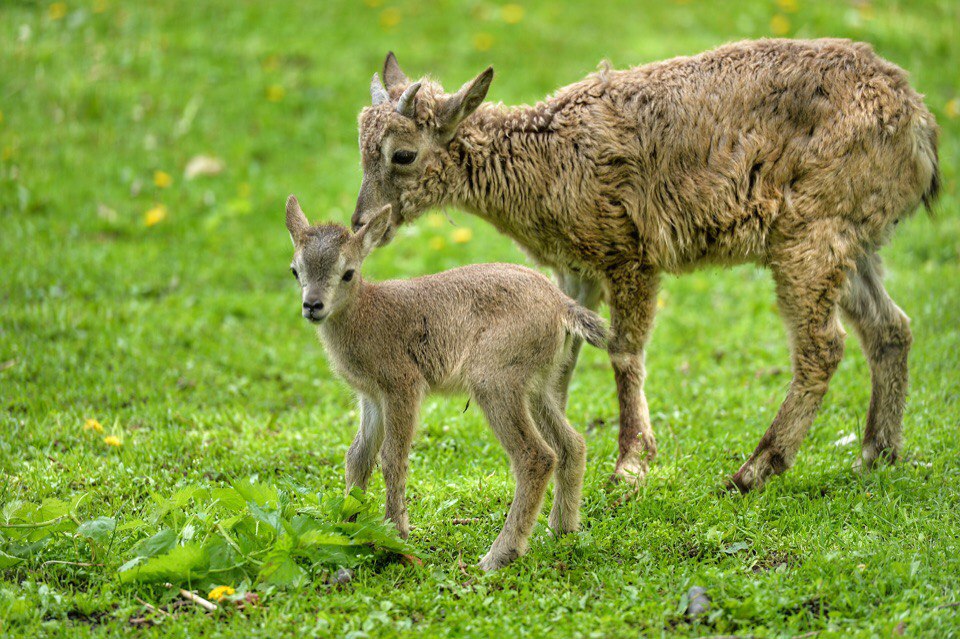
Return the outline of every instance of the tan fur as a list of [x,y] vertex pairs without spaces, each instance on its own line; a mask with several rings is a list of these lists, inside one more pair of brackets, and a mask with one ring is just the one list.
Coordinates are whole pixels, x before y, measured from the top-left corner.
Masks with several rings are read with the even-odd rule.
[[[532,106],[479,105],[493,76],[489,69],[455,94],[445,94],[438,83],[423,79],[409,118],[397,112],[395,102],[410,84],[390,54],[385,66],[387,100],[360,114],[360,139],[364,176],[353,221],[356,226],[385,202],[393,205],[400,219],[407,222],[431,207],[453,205],[479,215],[514,239],[540,263],[555,268],[567,293],[594,307],[602,296],[610,303],[614,335],[610,346],[621,408],[618,478],[641,478],[657,450],[643,393],[645,344],[652,325],[660,273],[679,273],[708,264],[756,263],[770,267],[793,346],[794,379],[778,415],[751,458],[733,479],[743,491],[790,466],[842,354],[843,334],[836,317],[839,303],[866,341],[875,380],[863,457],[869,463],[881,452],[897,456],[906,381],[906,318],[885,295],[874,257],[896,223],[923,202],[933,202],[939,184],[936,123],[901,69],[875,55],[868,45],[841,40],[764,40],[735,43],[692,57],[678,58],[622,71],[604,69]],[[416,161],[402,167],[392,161],[396,149],[416,150]],[[569,381],[571,361],[559,382]]]
[[[319,323],[319,334],[334,368],[360,395],[361,427],[346,457],[346,485],[365,488],[380,450],[387,492],[386,515],[406,538],[409,528],[404,496],[409,451],[420,404],[429,391],[466,392],[477,402],[509,456],[516,479],[516,493],[503,529],[480,565],[486,570],[497,569],[523,553],[540,508],[551,472],[555,471],[556,491],[548,525],[558,534],[577,530],[585,453],[584,439],[568,425],[555,391],[567,344],[574,335],[602,347],[607,333],[601,318],[571,301],[544,276],[524,267],[507,264],[474,265],[407,281],[365,282],[358,273],[362,259],[391,232],[389,206],[354,235],[339,225],[310,226],[292,195],[287,205],[287,226],[296,247],[292,267],[301,285],[304,316]],[[342,278],[350,270],[354,273],[348,282]]]

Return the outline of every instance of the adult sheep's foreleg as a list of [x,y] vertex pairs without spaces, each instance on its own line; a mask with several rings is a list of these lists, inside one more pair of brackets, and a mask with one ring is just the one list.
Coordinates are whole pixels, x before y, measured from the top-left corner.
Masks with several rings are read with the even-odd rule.
[[635,484],[642,480],[656,455],[657,449],[643,388],[645,376],[644,349],[651,330],[656,309],[656,300],[659,284],[659,274],[642,270],[628,271],[628,275],[611,283],[610,302],[613,335],[609,350],[617,387],[620,412],[619,455],[611,481]]
[[[564,293],[582,306],[591,310],[596,310],[602,299],[603,291],[601,283],[576,273],[565,271],[557,271],[557,280]],[[557,377],[557,396],[560,401],[560,408],[565,410],[568,402],[569,388],[582,346],[583,342],[582,338],[570,336],[569,341],[569,352],[562,365]]]

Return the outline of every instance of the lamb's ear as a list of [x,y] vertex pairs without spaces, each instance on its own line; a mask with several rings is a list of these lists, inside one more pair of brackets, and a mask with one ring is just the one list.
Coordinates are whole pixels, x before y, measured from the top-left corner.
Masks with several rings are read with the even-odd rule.
[[446,142],[453,138],[457,128],[463,120],[476,110],[485,98],[494,74],[493,68],[489,67],[455,93],[439,108],[438,119],[442,141]]
[[299,245],[310,225],[299,204],[297,199],[294,195],[290,195],[286,202],[286,226],[295,247]]
[[383,69],[383,79],[385,84],[385,88],[389,91],[397,86],[404,86],[409,84],[409,80],[400,67],[394,53],[390,50],[385,59]]
[[388,204],[376,214],[354,235],[354,241],[359,243],[362,258],[366,257],[373,249],[385,245],[392,239],[395,228],[392,213],[392,206]]

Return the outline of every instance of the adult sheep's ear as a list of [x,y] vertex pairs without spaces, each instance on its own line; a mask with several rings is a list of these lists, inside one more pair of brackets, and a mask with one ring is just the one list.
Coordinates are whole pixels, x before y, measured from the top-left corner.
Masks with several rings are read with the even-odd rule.
[[295,247],[300,244],[310,226],[308,221],[301,208],[297,199],[294,195],[290,195],[286,202],[286,226]]
[[391,90],[395,87],[404,86],[409,84],[409,80],[400,67],[394,53],[390,50],[385,59],[383,69],[383,78],[387,91]]
[[494,76],[493,67],[489,67],[470,82],[464,85],[458,92],[447,99],[440,108],[438,114],[438,119],[442,141],[447,142],[452,139],[460,123],[477,109],[484,99]]
[[392,206],[387,204],[377,213],[354,235],[354,241],[359,242],[361,255],[364,259],[374,248],[386,245],[392,239],[395,228],[392,212]]

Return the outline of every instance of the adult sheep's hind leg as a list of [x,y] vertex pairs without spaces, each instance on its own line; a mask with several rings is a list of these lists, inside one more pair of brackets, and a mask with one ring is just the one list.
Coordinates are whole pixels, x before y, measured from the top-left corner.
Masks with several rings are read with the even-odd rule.
[[902,421],[908,385],[908,354],[912,340],[908,318],[889,296],[883,286],[879,256],[873,255],[859,260],[840,303],[842,310],[858,334],[871,371],[872,386],[859,466],[869,469],[881,455],[892,463],[898,459],[902,438]]
[[773,265],[779,304],[790,334],[793,348],[793,377],[787,395],[771,425],[748,460],[730,480],[742,493],[760,487],[770,476],[782,473],[792,465],[800,445],[815,418],[832,377],[842,357],[845,335],[837,318],[837,303],[844,285],[848,264],[829,246],[799,245],[782,252]]

